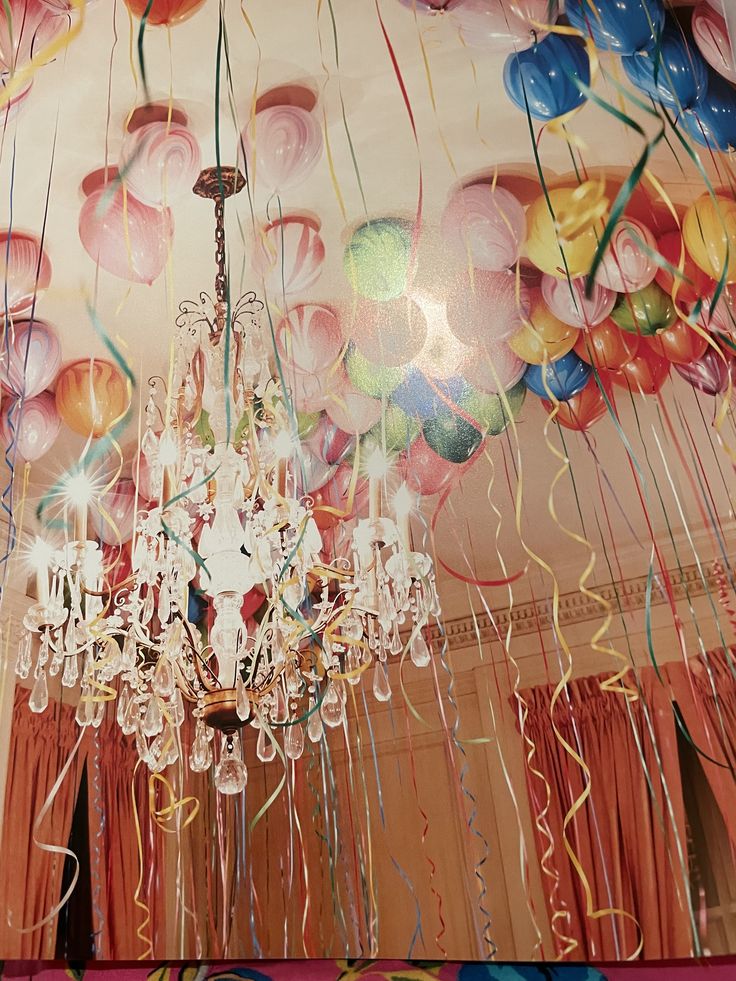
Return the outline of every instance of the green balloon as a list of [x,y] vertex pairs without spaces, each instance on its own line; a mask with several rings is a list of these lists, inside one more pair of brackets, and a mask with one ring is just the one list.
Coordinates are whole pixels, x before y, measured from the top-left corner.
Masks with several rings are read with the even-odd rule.
[[384,447],[384,434],[386,451],[397,452],[404,451],[419,433],[420,427],[417,420],[409,416],[400,408],[393,404],[388,404],[382,419],[371,429],[367,435],[377,446]]
[[313,433],[317,426],[322,415],[321,411],[310,413],[304,413],[296,411],[296,415],[298,436],[300,440],[307,439]]
[[677,315],[672,299],[657,283],[653,282],[635,293],[621,294],[610,316],[618,327],[628,332],[645,336],[651,336],[675,323]]
[[204,446],[208,446],[213,449],[215,445],[215,439],[214,434],[209,422],[209,415],[203,408],[195,425],[195,431]]
[[465,463],[475,452],[483,441],[483,434],[480,429],[473,426],[455,413],[447,412],[425,421],[422,430],[425,441],[436,454],[447,461],[456,464]]
[[355,292],[368,299],[379,301],[386,301],[400,296],[406,287],[412,241],[411,224],[401,219],[393,218],[383,218],[367,222],[356,229],[344,253],[344,272]]
[[404,378],[404,371],[398,367],[379,366],[370,362],[351,345],[346,353],[344,362],[349,379],[357,391],[374,398],[383,398],[389,396],[398,386]]
[[[479,423],[485,434],[492,436],[498,435],[506,429],[510,421],[509,416],[499,395],[486,394],[470,387],[458,400],[459,406]],[[519,382],[504,394],[512,417],[516,419],[525,399],[527,390],[523,382]]]

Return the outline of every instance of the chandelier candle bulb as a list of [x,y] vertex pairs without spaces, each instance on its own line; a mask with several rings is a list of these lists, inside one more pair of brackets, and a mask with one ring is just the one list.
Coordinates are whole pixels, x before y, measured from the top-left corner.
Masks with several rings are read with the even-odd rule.
[[381,502],[382,482],[381,477],[372,474],[369,478],[369,521],[377,521],[381,515]]
[[88,501],[85,499],[78,499],[75,505],[74,537],[77,542],[86,542],[88,531]]

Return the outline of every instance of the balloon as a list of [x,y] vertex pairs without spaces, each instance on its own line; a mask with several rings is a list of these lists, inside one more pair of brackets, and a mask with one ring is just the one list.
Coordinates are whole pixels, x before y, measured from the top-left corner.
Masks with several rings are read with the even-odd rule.
[[498,342],[487,346],[463,366],[463,378],[482,393],[494,394],[500,391],[506,391],[517,384],[526,370],[526,363],[514,353],[506,342]]
[[540,24],[554,23],[559,12],[556,0],[551,3],[547,0],[461,0],[456,4],[451,4],[448,8],[452,19],[457,25],[463,42],[468,46],[503,54],[528,48],[546,36],[547,32],[539,28]]
[[592,286],[590,299],[586,295],[587,280],[584,276],[568,280],[547,274],[543,274],[541,281],[541,290],[544,301],[551,312],[562,322],[579,329],[594,326],[603,322],[610,314],[616,301],[615,293],[596,282]]
[[[132,565],[130,549],[123,544],[111,545],[102,542],[101,546],[103,574],[106,580],[105,587],[114,593],[126,585],[129,589],[130,585],[127,581],[132,573]],[[197,622],[189,616],[190,622]],[[189,595],[190,603],[192,595],[191,590]]]
[[611,315],[611,319],[623,330],[645,336],[653,334],[672,325],[678,318],[671,298],[654,282],[638,291],[620,297]]
[[341,429],[334,424],[327,414],[323,413],[318,416],[318,423],[306,442],[306,446],[318,459],[331,466],[339,464],[355,447],[355,436]]
[[355,392],[344,391],[335,396],[326,404],[325,409],[328,417],[337,427],[348,433],[359,435],[366,432],[377,422],[381,414],[381,405],[378,401],[363,394]]
[[354,231],[344,253],[343,261],[345,274],[355,292],[368,299],[384,301],[396,298],[406,290],[412,244],[412,231],[410,223],[401,219],[387,217],[365,222]]
[[296,411],[297,427],[298,436],[300,440],[306,440],[313,434],[324,414],[320,411],[310,413],[300,412]]
[[551,216],[545,195],[541,195],[530,206],[527,212],[527,236],[526,251],[529,258],[540,270],[558,278],[578,277],[587,273],[592,263],[604,226],[603,222],[585,222],[582,230],[566,239],[558,236],[555,223],[573,217],[589,208],[580,189],[559,188],[548,191],[549,200],[556,219]]
[[509,338],[518,332],[530,312],[530,292],[523,282],[517,284],[515,276],[509,272],[498,273],[475,271],[472,278],[468,276],[462,277],[457,285],[455,295],[447,307],[447,319],[449,328],[456,337],[467,344],[487,346]]
[[278,324],[275,331],[276,347],[279,354],[285,361],[301,371],[315,373],[329,369],[336,361],[341,351],[343,342],[339,321],[335,311],[328,307],[318,304],[301,304],[290,309],[288,313]]
[[[249,174],[252,182],[262,184],[269,193],[279,193],[302,184],[315,168],[322,151],[322,131],[315,116],[302,107],[294,105],[276,105],[259,111],[248,126],[243,130],[239,158],[239,167]],[[244,147],[246,166],[241,158]]]
[[324,244],[320,236],[318,223],[311,219],[291,214],[264,227],[252,256],[252,266],[255,272],[263,277],[267,290],[275,297],[288,296],[309,290],[319,278],[325,254]]
[[620,330],[612,320],[608,319],[602,323],[580,333],[574,349],[578,356],[601,371],[607,370],[616,371],[635,357],[640,344],[639,334],[633,334]]
[[131,194],[118,187],[110,194],[109,186],[94,190],[83,203],[79,218],[79,236],[83,246],[92,259],[108,272],[124,280],[150,285],[161,273],[167,260],[174,230],[173,216],[169,208],[155,209],[141,202]]
[[7,12],[4,3],[0,16],[0,74],[12,75],[16,71],[25,67],[59,35],[68,29],[68,17],[58,16],[39,0],[7,0],[8,5]]
[[[591,378],[582,390],[567,401],[559,404],[555,419],[563,427],[577,431],[585,431],[608,412],[606,402],[595,378]],[[549,414],[554,410],[554,404],[542,398],[542,405]]]
[[685,321],[677,320],[672,326],[645,339],[647,344],[654,353],[677,365],[685,365],[698,360],[709,346],[708,340],[695,330]]
[[[17,117],[25,106],[33,84],[32,80],[16,94],[10,97],[0,108],[0,126],[4,127]],[[2,89],[6,88],[10,80],[10,76],[0,76],[0,96],[2,96]]]
[[414,359],[421,351],[427,338],[427,322],[424,314],[417,302],[406,297],[399,297],[393,300],[378,303],[364,302],[357,306],[355,322],[350,327],[351,338],[356,348],[367,360],[384,367],[393,367],[406,364]]
[[[313,494],[315,522],[320,529],[334,527],[339,521],[349,519],[355,514],[363,512],[367,504],[368,492],[368,481],[362,478],[357,479],[351,508],[349,499],[351,486],[353,479],[353,465],[342,464],[337,469],[333,477]],[[330,508],[336,510],[338,514],[332,513],[319,508]]]
[[524,361],[530,364],[541,364],[547,361],[554,361],[566,354],[574,347],[579,331],[557,319],[545,306],[539,295],[532,306],[529,322],[523,325],[518,333],[508,340],[508,347]]
[[721,195],[716,195],[715,202],[707,192],[697,199],[687,210],[683,223],[683,237],[687,250],[700,268],[718,282],[725,269],[726,282],[736,281],[736,202]]
[[438,14],[443,13],[452,6],[458,2],[462,2],[462,0],[398,0],[405,6],[414,9],[419,13],[432,14]]
[[622,58],[622,65],[629,80],[653,99],[678,112],[694,107],[704,95],[708,86],[708,70],[697,49],[689,40],[677,22],[668,18],[659,40],[659,60],[656,56],[656,46]]
[[674,268],[679,269],[682,255],[682,278],[676,277],[667,269],[658,268],[655,277],[657,283],[680,304],[694,303],[702,297],[713,293],[716,284],[692,259],[684,247],[681,233],[676,230],[665,234],[657,240],[657,249],[661,256]]
[[648,346],[642,343],[636,356],[618,371],[610,373],[609,377],[616,384],[633,392],[638,392],[642,394],[654,395],[661,389],[669,374],[670,368],[670,362],[657,356]]
[[513,103],[524,112],[529,112],[535,119],[547,121],[563,115],[579,107],[586,101],[586,97],[573,79],[578,78],[587,86],[590,82],[590,67],[587,52],[578,39],[554,34],[546,37],[532,48],[509,55],[504,66],[503,79],[505,91]]
[[736,335],[736,298],[732,294],[732,288],[727,287],[721,295],[715,308],[711,311],[711,300],[707,299],[703,301],[697,322],[704,330],[718,334],[726,335],[732,338]]
[[165,121],[155,121],[143,125],[125,135],[122,145],[119,166],[121,176],[129,192],[141,202],[154,207],[159,207],[177,200],[190,193],[200,171],[200,149],[196,138],[185,126]]
[[389,396],[401,383],[405,376],[405,371],[398,367],[385,367],[372,364],[351,344],[346,352],[344,363],[347,375],[351,383],[356,390],[377,399]]
[[642,223],[630,218],[625,218],[618,221],[613,228],[609,242],[595,275],[595,281],[613,292],[632,293],[642,289],[654,280],[658,268],[651,253],[656,253],[656,243],[653,235]]
[[287,377],[288,385],[293,402],[297,411],[309,413],[322,410],[329,399],[343,391],[347,384],[348,379],[343,365],[339,364],[336,368],[318,374],[296,371]]
[[678,120],[691,138],[700,144],[713,150],[728,151],[736,146],[736,93],[731,85],[718,75],[711,71],[709,75],[708,91],[692,112],[685,113]]
[[694,9],[691,22],[691,28],[694,40],[700,52],[705,59],[720,76],[732,82],[736,82],[736,61],[731,47],[728,29],[723,16],[706,3],[700,3]]
[[100,497],[99,507],[93,507],[92,524],[100,541],[111,546],[129,541],[133,536],[136,513],[136,487],[133,479],[121,478],[114,484],[112,488]]
[[445,489],[452,479],[460,472],[458,468],[439,456],[430,448],[423,436],[420,435],[414,440],[401,460],[399,469],[409,489],[423,496],[431,496]]
[[557,361],[546,366],[530,365],[524,376],[524,383],[529,389],[541,398],[549,398],[551,393],[558,401],[566,401],[584,388],[591,374],[591,367],[573,352],[569,352]]
[[566,0],[565,12],[571,25],[578,30],[591,37],[598,48],[609,50],[620,55],[628,55],[653,46],[664,25],[665,15],[661,0],[597,0],[593,3],[588,0]]
[[675,369],[690,385],[708,395],[716,395],[727,391],[730,377],[731,382],[735,381],[734,361],[728,357],[724,357],[712,348],[708,348],[700,358],[690,364],[676,364]]
[[326,463],[314,452],[308,446],[304,446],[293,467],[294,474],[299,494],[303,495],[312,494],[326,484],[336,473],[337,465]]
[[390,404],[386,406],[382,417],[371,430],[369,434],[377,445],[389,452],[397,452],[406,449],[419,434],[420,428],[418,421],[407,415],[398,405]]
[[40,394],[52,383],[61,365],[61,348],[57,333],[51,325],[38,320],[22,320],[8,323],[6,340],[0,345],[0,382],[4,387],[17,396],[23,395],[27,399]]
[[0,281],[2,288],[0,295],[0,316],[16,316],[30,310],[33,305],[34,295],[38,298],[49,286],[52,269],[47,255],[41,248],[40,240],[36,236],[6,229],[0,232]]
[[429,380],[416,369],[410,369],[405,378],[392,394],[391,401],[398,406],[409,416],[418,418],[423,421],[440,413],[450,411],[467,387],[463,379],[458,377],[445,380]]
[[483,435],[480,425],[474,425],[453,412],[443,412],[435,417],[428,419],[423,423],[422,434],[428,446],[441,458],[455,464],[465,463],[472,457],[483,441]]
[[725,0],[705,0],[706,3],[715,10],[725,16]]
[[473,389],[469,389],[459,398],[459,404],[465,413],[473,417],[481,428],[483,435],[497,436],[506,429],[510,421],[509,412],[514,419],[518,416],[526,396],[527,389],[523,382],[519,382],[505,393],[505,401],[500,395],[492,395]]
[[59,414],[68,427],[80,435],[98,437],[106,434],[113,425],[123,417],[129,406],[130,398],[127,381],[120,370],[107,360],[89,358],[75,361],[63,367],[57,378],[56,391],[56,404]]
[[27,462],[33,462],[41,458],[53,445],[58,435],[61,423],[52,393],[43,392],[38,395],[23,402],[21,407],[20,401],[11,401],[5,404],[0,415],[0,425],[6,453],[13,460],[13,444],[18,457]]
[[125,0],[126,4],[133,15],[141,19],[147,11],[146,25],[172,25],[182,22],[195,14],[204,4],[205,0]]
[[477,268],[499,272],[509,269],[518,259],[521,246],[526,235],[526,223],[524,210],[516,198],[509,192],[500,187],[487,184],[477,184],[458,189],[451,197],[442,216],[441,228],[444,241],[457,252],[459,257]]

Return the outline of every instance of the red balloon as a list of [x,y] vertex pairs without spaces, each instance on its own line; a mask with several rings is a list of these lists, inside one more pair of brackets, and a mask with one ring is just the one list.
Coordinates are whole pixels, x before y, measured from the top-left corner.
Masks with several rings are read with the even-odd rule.
[[323,463],[332,466],[340,463],[354,449],[356,441],[355,436],[337,427],[326,414],[322,414],[314,431],[305,442],[309,450]]
[[250,618],[261,606],[265,598],[265,594],[257,587],[253,587],[249,592],[244,595],[241,610],[241,614],[244,620]]
[[[701,297],[712,295],[716,284],[692,259],[685,248],[682,271],[689,283],[680,278],[676,279],[669,270],[658,267],[654,280],[670,295],[673,295],[677,283],[676,301],[680,304],[691,304]],[[666,233],[657,240],[657,248],[661,256],[675,268],[680,269],[680,251],[682,247],[682,235],[677,229]]]
[[[566,428],[577,431],[584,431],[588,429],[608,412],[605,400],[595,378],[591,378],[585,388],[566,402],[559,403],[558,411],[554,419]],[[551,402],[543,399],[542,404],[549,414],[554,408]]]
[[661,389],[669,374],[671,365],[669,361],[658,356],[646,346],[642,344],[636,357],[625,365],[618,371],[610,373],[611,380],[616,384],[635,393],[654,395]]
[[132,563],[129,543],[113,545],[102,542],[101,548],[103,563],[103,571],[106,581],[105,585],[113,592],[117,591],[132,574]]
[[311,495],[314,503],[314,518],[318,528],[322,530],[335,527],[341,520],[346,520],[365,511],[368,495],[368,481],[359,477],[357,481],[351,508],[349,498],[350,488],[353,476],[353,466],[348,464],[342,464],[338,468],[331,480]]
[[608,370],[617,371],[634,358],[640,346],[640,335],[624,332],[608,317],[599,325],[582,330],[574,348],[579,357],[588,363],[594,365],[600,371]]
[[142,18],[150,4],[146,23],[152,25],[172,25],[186,20],[199,10],[204,4],[205,0],[125,0],[126,4],[131,12],[135,17]]
[[658,356],[666,359],[674,364],[686,365],[698,360],[704,353],[708,347],[708,339],[685,322],[678,320],[674,325],[652,336],[644,338],[644,343]]
[[423,496],[430,496],[436,494],[445,489],[452,479],[459,473],[461,468],[443,459],[430,448],[421,434],[413,441],[405,452],[401,454],[399,465],[402,475],[410,490]]

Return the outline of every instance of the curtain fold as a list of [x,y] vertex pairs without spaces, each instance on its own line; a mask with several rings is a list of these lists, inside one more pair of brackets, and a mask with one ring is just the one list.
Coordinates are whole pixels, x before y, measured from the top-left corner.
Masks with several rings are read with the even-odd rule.
[[[618,959],[633,956],[641,937],[645,959],[689,956],[692,950],[687,871],[686,828],[674,721],[667,689],[648,668],[640,673],[641,698],[629,703],[623,695],[601,689],[604,675],[572,681],[554,708],[554,722],[561,736],[582,757],[590,772],[590,796],[569,820],[566,837],[589,882],[591,910],[620,909],[639,922],[619,914],[591,915],[583,882],[563,844],[563,826],[586,787],[585,773],[554,733],[550,711],[554,686],[543,686],[521,692],[530,709],[524,732],[533,745],[531,764],[542,776],[528,772],[528,784],[543,882],[559,954],[567,947],[571,959]],[[555,846],[551,855],[544,857],[550,846],[544,823]]]
[[[75,723],[73,707],[52,701],[43,716],[34,715],[28,708],[29,691],[18,687],[15,693],[5,801],[5,816],[0,856],[0,949],[3,957],[20,959],[53,958],[55,954],[57,924],[55,919],[43,927],[28,933],[21,933],[16,927],[28,927],[43,919],[59,900],[65,856],[46,853],[33,842],[34,823],[79,737],[79,728]],[[67,846],[84,760],[84,751],[81,745],[66,776],[60,787],[51,808],[38,829],[38,839],[45,843]]]

